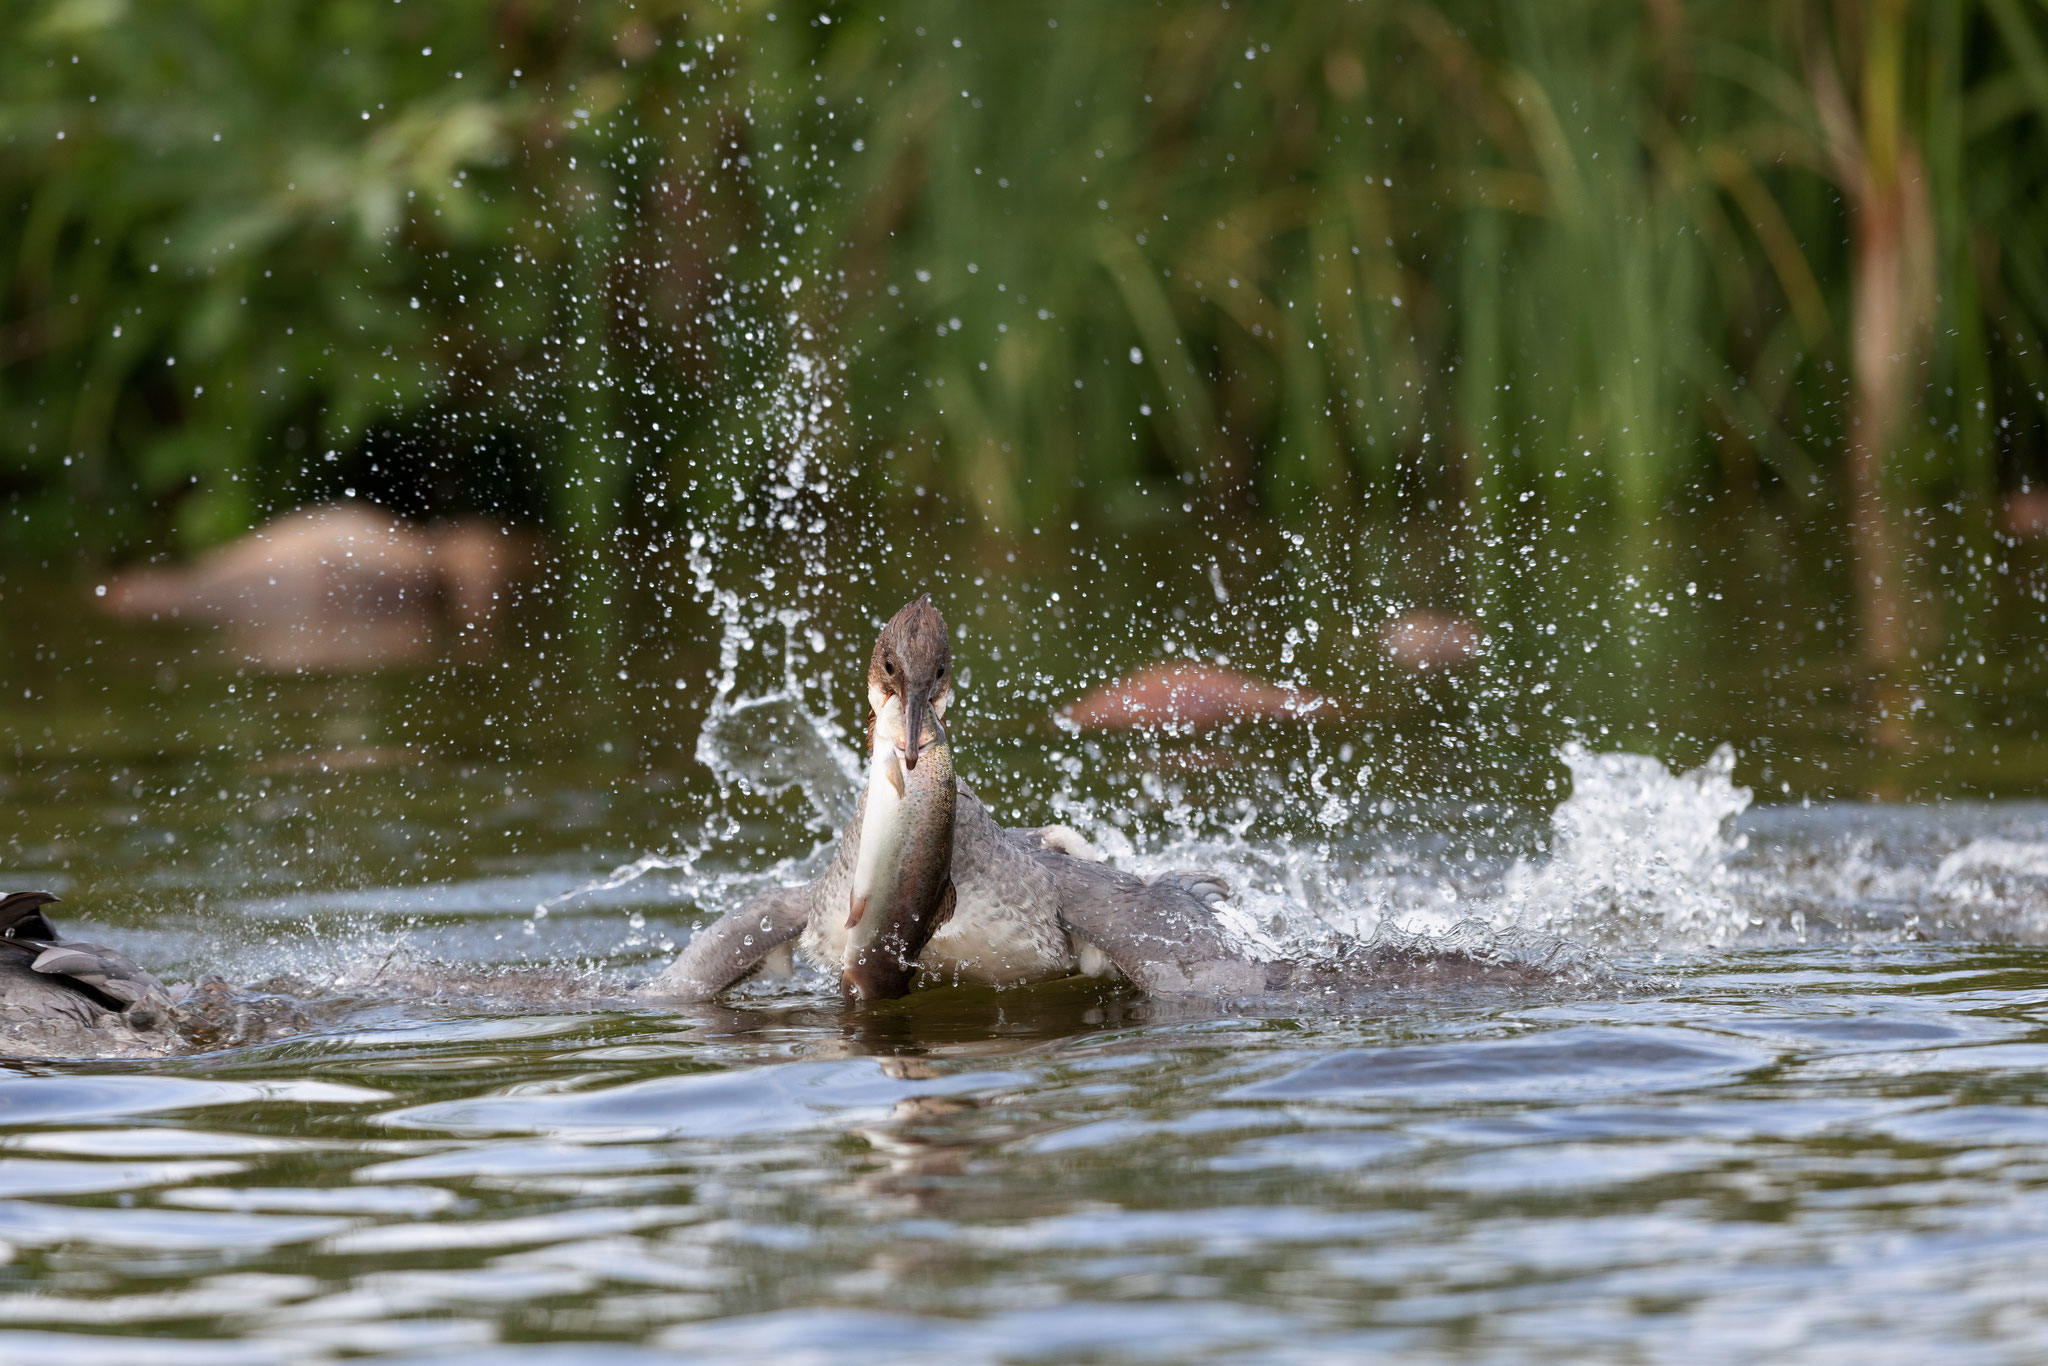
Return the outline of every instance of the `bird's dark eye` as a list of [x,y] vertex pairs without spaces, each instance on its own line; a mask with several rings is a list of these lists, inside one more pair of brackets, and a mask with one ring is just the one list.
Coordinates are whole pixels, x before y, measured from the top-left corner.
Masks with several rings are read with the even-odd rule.
[[885,674],[892,676],[896,673],[892,662],[886,659],[884,661],[884,668]]
[[936,676],[940,678],[944,678],[946,671],[946,666],[941,665],[937,672]]

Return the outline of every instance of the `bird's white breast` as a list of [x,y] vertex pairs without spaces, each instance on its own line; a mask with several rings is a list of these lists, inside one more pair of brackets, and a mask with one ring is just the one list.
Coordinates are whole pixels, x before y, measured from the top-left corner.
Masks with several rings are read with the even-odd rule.
[[926,981],[935,984],[956,981],[1009,985],[1048,980],[1073,974],[1077,970],[1073,948],[1057,914],[1057,890],[1042,869],[1026,857],[1012,856],[1007,844],[992,847],[971,838],[956,842],[954,869],[957,903],[953,919],[936,934],[920,959]]
[[[1106,959],[1084,946],[1077,946],[1060,921],[1058,888],[1043,867],[996,829],[978,800],[962,785],[960,800],[961,821],[956,825],[953,870],[957,904],[950,920],[936,932],[919,959],[923,985],[934,986],[961,983],[1016,985],[1057,979],[1082,971],[1097,976],[1107,970]],[[835,973],[844,963],[848,935],[845,921],[857,852],[838,879],[828,876],[801,941],[806,958]],[[865,800],[871,804],[881,799],[872,779]]]

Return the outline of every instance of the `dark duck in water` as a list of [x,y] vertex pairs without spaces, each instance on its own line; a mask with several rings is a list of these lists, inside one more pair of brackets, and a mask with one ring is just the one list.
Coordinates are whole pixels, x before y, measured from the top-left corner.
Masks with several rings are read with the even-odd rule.
[[947,626],[926,597],[902,608],[879,633],[868,670],[868,782],[830,867],[814,881],[765,893],[704,928],[646,991],[669,999],[706,1000],[766,968],[787,971],[793,951],[839,977],[845,994],[858,999],[892,999],[917,988],[955,984],[1022,985],[1081,974],[1122,977],[1151,995],[1237,999],[1420,985],[1526,983],[1531,967],[1379,940],[1353,946],[1312,962],[1264,961],[1217,919],[1229,888],[1212,874],[1174,873],[1148,879],[1109,867],[1078,833],[1060,826],[1015,830],[998,825],[972,791],[955,779],[945,714],[954,689]]
[[23,891],[0,896],[0,1027],[14,1036],[54,1028],[59,1032],[100,1029],[146,1036],[169,1033],[174,1010],[170,995],[158,980],[119,951],[105,945],[63,938],[43,909],[59,899],[44,891]]

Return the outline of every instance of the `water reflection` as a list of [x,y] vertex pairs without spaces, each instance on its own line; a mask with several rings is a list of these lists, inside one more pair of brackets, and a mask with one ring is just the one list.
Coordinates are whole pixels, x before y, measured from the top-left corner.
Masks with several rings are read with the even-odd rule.
[[[986,994],[936,1003],[911,1044],[821,1003],[650,1015],[554,1016],[525,1031],[489,1015],[421,1031],[357,1031],[308,1078],[284,1055],[193,1060],[176,1076],[37,1075],[5,1081],[8,1200],[0,1203],[0,1345],[10,1361],[94,1360],[135,1332],[176,1324],[302,1362],[543,1339],[744,1360],[1234,1359],[1363,1350],[1435,1358],[1596,1357],[1616,1323],[1640,1346],[1735,1354],[1775,1340],[1793,1353],[1881,1337],[1926,1345],[2026,1322],[2048,1246],[2048,1216],[2033,1197],[2046,1131],[2030,1104],[2048,1067],[2047,978],[2010,953],[1911,947],[1752,951],[1690,966],[1663,991],[1629,998],[1414,1009],[1322,1021],[1168,1017],[1116,992]],[[1846,1296],[1854,1318],[1810,1313]],[[1682,1313],[1641,1309],[1649,1288]]]
[[[1622,615],[1606,570],[1516,625],[1467,671],[1411,673],[1371,633],[1270,589],[1302,548],[1252,547],[1191,589],[1274,606],[1264,621],[1189,612],[1185,545],[1133,542],[1114,579],[1041,546],[1000,593],[967,591],[1001,546],[944,577],[976,624],[962,689],[978,789],[1012,821],[1072,820],[1132,868],[1217,867],[1238,887],[1235,928],[1277,944],[1365,936],[1391,924],[1501,946],[1516,925],[1583,955],[1553,989],[1414,990],[1302,1010],[1152,1002],[1092,980],[1011,992],[949,991],[855,1012],[817,981],[751,987],[722,1005],[661,1012],[628,995],[705,919],[770,881],[802,877],[845,787],[834,756],[854,707],[812,672],[783,689],[786,637],[772,621],[735,652],[736,690],[706,730],[716,660],[667,623],[613,670],[565,669],[547,612],[510,622],[488,663],[429,653],[404,671],[260,676],[187,627],[115,628],[8,589],[0,714],[21,755],[1,776],[7,877],[56,887],[101,936],[176,980],[261,984],[270,1016],[237,991],[200,1050],[146,1065],[29,1061],[0,1072],[0,1358],[10,1362],[465,1360],[1494,1360],[2027,1358],[2048,1263],[2048,1139],[2037,1102],[2048,1061],[2048,806],[1960,801],[1913,809],[1797,799],[1869,790],[1885,772],[1943,791],[2040,780],[2010,741],[1914,713],[1908,750],[1875,752],[1817,635],[1798,640],[1800,583],[1727,601],[1712,554],[1685,552],[1623,596],[1661,609]],[[1202,736],[1061,731],[1054,706],[1157,658],[1230,656],[1249,675],[1285,678],[1288,647],[1319,690],[1380,708],[1326,724],[1239,722]],[[1786,715],[1757,706],[1759,691],[1815,695]],[[790,632],[840,630],[829,602]],[[346,756],[390,749],[408,761],[349,768]]]

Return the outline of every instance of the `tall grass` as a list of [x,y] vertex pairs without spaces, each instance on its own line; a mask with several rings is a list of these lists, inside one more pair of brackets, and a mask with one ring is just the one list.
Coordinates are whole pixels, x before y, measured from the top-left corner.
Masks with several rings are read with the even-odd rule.
[[[1889,509],[2041,478],[2048,370],[2048,15],[2028,0],[1686,6],[1677,0],[1390,0],[1349,4],[754,4],[212,3],[175,7],[67,0],[9,5],[0,21],[0,526],[59,555],[203,544],[366,469],[366,433],[398,429],[473,500],[522,503],[583,556],[769,478],[743,411],[795,326],[820,328],[847,363],[846,468],[881,499],[946,491],[992,525],[1176,515],[1184,503],[1302,522],[1335,508],[1445,499],[1486,520],[1530,493],[1552,508],[1602,503],[1640,524],[1705,491],[1766,500],[1855,529],[1869,580],[1898,552]],[[483,447],[515,451],[512,492],[474,474]],[[802,271],[794,324],[772,282]]]
[[[2046,74],[2000,27],[2039,28],[2012,6],[1932,7],[1898,14],[1890,81],[1862,78],[1870,36],[1857,13],[1583,3],[1293,7],[1074,7],[1051,32],[1040,14],[929,9],[893,19],[884,53],[845,78],[850,90],[901,64],[871,123],[885,152],[867,218],[878,275],[902,295],[865,299],[871,374],[945,375],[948,386],[903,422],[927,437],[940,467],[980,471],[987,498],[1048,516],[1072,495],[1064,482],[1030,477],[1052,451],[1060,469],[1110,481],[1168,468],[1198,473],[1213,496],[1281,507],[1392,488],[1403,465],[1580,499],[1596,489],[1645,514],[1688,485],[1764,483],[1805,499],[1840,465],[1859,301],[1855,296],[1858,152],[1829,146],[1827,115],[1893,125],[1920,150],[1919,183],[1896,193],[1943,196],[1940,222],[1906,222],[1904,254],[1944,259],[1943,287],[1895,350],[1911,372],[1895,388],[1937,438],[1898,452],[1897,478],[1928,495],[1986,490],[2037,461],[2041,399],[2017,375],[2038,363],[2035,227],[2042,180],[2041,108],[2019,94]],[[1843,68],[1848,108],[1825,108],[1815,73]],[[957,314],[965,333],[934,346],[938,326]],[[1110,391],[1091,400],[1074,377]]]

